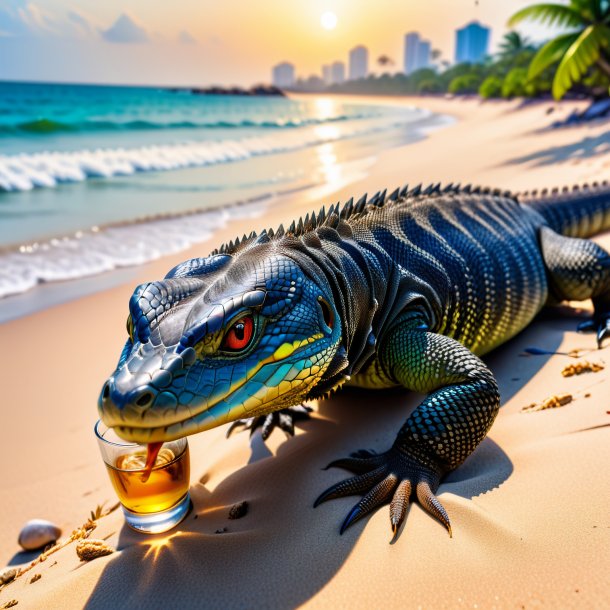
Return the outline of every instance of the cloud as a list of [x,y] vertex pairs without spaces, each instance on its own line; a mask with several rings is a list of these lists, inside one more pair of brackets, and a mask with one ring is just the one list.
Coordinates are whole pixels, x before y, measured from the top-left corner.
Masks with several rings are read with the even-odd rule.
[[94,35],[95,31],[88,18],[76,10],[73,9],[68,11],[67,16],[68,20],[79,32],[86,35]]
[[144,43],[149,41],[149,36],[146,30],[135,23],[134,20],[125,14],[121,14],[111,27],[105,30],[100,31],[101,35],[106,41],[114,43]]
[[186,30],[182,30],[178,35],[178,41],[183,44],[197,44],[197,40],[187,31]]

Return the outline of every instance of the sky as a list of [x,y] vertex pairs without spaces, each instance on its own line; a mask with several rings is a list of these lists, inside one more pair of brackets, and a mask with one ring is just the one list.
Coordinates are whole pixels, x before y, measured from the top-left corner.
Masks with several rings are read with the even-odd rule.
[[[270,67],[282,61],[294,63],[298,77],[320,74],[322,65],[336,60],[347,61],[348,50],[359,44],[369,47],[372,66],[377,56],[387,55],[396,63],[389,71],[401,70],[404,33],[418,31],[442,52],[442,59],[453,60],[455,29],[475,19],[492,28],[492,52],[506,30],[506,23],[510,15],[534,0],[170,0],[0,0],[0,80],[14,80],[191,86],[215,84],[248,86],[260,82],[270,82]],[[337,15],[337,27],[329,31],[321,27],[320,18],[327,10]],[[535,39],[542,40],[548,33],[540,27],[530,26],[520,31]]]

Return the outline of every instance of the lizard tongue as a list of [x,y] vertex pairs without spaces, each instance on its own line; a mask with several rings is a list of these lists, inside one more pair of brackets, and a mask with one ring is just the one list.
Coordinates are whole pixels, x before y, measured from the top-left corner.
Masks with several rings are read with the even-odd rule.
[[156,442],[154,443],[149,443],[147,446],[147,454],[146,461],[143,473],[141,479],[144,483],[149,479],[151,472],[156,462],[157,457],[160,450],[164,442]]

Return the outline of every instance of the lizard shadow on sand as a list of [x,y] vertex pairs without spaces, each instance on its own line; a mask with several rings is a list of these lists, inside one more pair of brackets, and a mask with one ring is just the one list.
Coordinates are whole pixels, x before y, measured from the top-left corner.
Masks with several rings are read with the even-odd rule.
[[[106,565],[85,607],[102,609],[114,604],[121,607],[176,608],[197,605],[208,608],[263,607],[296,608],[319,593],[340,570],[368,523],[366,518],[339,537],[338,526],[356,500],[350,497],[328,502],[313,510],[313,501],[321,491],[349,475],[340,469],[322,470],[330,461],[360,448],[387,449],[410,411],[416,406],[422,397],[397,390],[378,392],[346,389],[330,400],[320,402],[317,416],[299,426],[303,432],[280,445],[275,456],[255,448],[251,461],[222,480],[213,490],[206,487],[206,474],[190,489],[195,509],[174,532],[145,538],[124,526],[119,535],[119,554]],[[558,348],[564,331],[573,330],[577,320],[548,314],[537,321],[535,330],[529,329],[486,358],[499,379],[504,403],[528,382],[546,362],[549,356],[519,357],[524,348],[532,345],[552,352]],[[498,487],[511,475],[513,468],[510,458],[493,440],[493,430],[465,464],[448,477],[438,490],[470,498]],[[238,520],[227,520],[229,507],[243,499],[249,501],[248,515]],[[403,535],[397,544],[408,544],[408,535]],[[583,346],[587,346],[592,337],[583,337]]]
[[569,143],[562,146],[555,146],[540,150],[524,156],[514,158],[507,163],[509,164],[520,164],[533,162],[535,166],[539,166],[552,165],[570,160],[584,159],[601,155],[607,153],[610,148],[610,132],[607,131],[601,134],[593,136],[586,136],[576,142]]

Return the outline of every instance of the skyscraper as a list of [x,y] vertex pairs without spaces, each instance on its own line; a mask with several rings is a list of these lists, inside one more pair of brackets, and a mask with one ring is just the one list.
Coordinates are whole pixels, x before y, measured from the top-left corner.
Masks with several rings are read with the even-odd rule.
[[365,47],[360,45],[352,49],[349,53],[349,79],[354,80],[364,78],[368,75],[368,49]]
[[295,82],[295,70],[294,65],[284,62],[273,67],[272,72],[272,81],[274,85],[281,88],[292,87]]
[[404,73],[409,74],[418,69],[417,65],[418,52],[418,48],[420,41],[419,33],[415,32],[412,32],[405,35],[404,54]]
[[345,63],[338,61],[332,63],[330,68],[331,72],[331,76],[332,84],[342,84],[345,80]]
[[332,77],[331,66],[328,64],[326,64],[322,66],[322,78],[324,82],[325,85],[331,85],[332,83]]
[[456,30],[456,38],[455,59],[457,63],[476,63],[481,62],[488,53],[490,33],[490,29],[482,25],[475,20],[460,29]]
[[430,66],[431,52],[431,43],[428,41],[420,40],[417,46],[416,53],[416,69],[426,68]]

